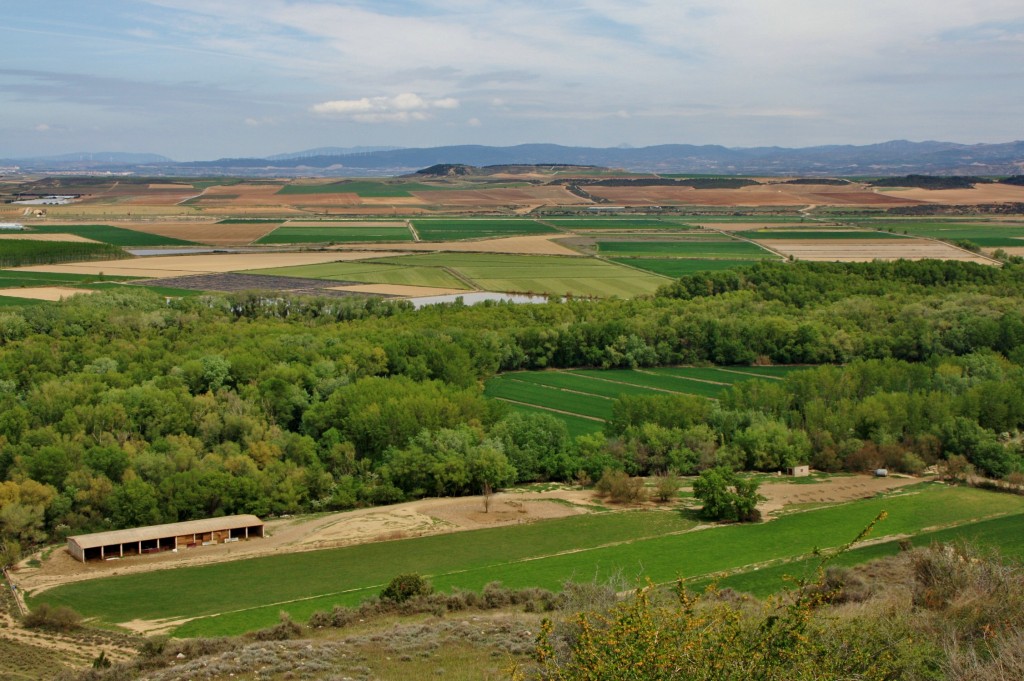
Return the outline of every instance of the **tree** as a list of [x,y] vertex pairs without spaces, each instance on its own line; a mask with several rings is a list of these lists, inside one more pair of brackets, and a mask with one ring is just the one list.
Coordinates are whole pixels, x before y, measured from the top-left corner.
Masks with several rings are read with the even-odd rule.
[[703,471],[693,486],[694,496],[704,502],[701,513],[706,518],[713,520],[737,520],[741,522],[755,521],[759,519],[759,514],[756,508],[757,503],[765,498],[758,493],[759,482],[752,478],[741,478],[728,467],[719,467]]

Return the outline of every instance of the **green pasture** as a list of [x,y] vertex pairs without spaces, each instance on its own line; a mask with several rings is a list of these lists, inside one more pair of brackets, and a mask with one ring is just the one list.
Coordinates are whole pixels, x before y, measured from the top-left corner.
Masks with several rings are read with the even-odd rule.
[[119,247],[104,243],[57,241],[44,241],[28,239],[0,240],[0,266],[5,267],[31,266],[71,262],[130,258],[132,256]]
[[739,373],[743,374],[783,378],[793,372],[805,370],[815,367],[810,365],[792,365],[788,366],[780,365],[773,365],[771,366],[740,366],[718,367],[723,371],[727,371],[731,373]]
[[742,232],[741,235],[748,238],[758,240],[783,239],[809,239],[832,240],[895,239],[906,238],[902,235],[883,231],[863,230],[840,230],[836,231],[808,229],[766,229]]
[[284,225],[257,240],[255,244],[316,243],[398,242],[403,241],[412,241],[412,235],[406,227],[349,227],[336,225],[319,227]]
[[614,380],[626,384],[642,386],[659,391],[694,395],[715,399],[729,387],[723,384],[694,380],[681,375],[666,374],[653,369],[632,370],[628,369],[614,369],[610,370],[580,370],[572,372],[601,378],[605,380]]
[[623,394],[647,394],[651,391],[644,387],[605,379],[601,372],[595,377],[564,371],[537,371],[533,372],[520,372],[505,374],[510,380],[599,396],[614,399]]
[[691,258],[759,259],[764,258],[777,258],[777,256],[755,244],[746,241],[720,238],[718,240],[700,239],[685,241],[598,241],[598,250],[603,255],[626,256],[673,256]]
[[[541,256],[453,253],[432,253],[402,257],[401,263],[420,266],[447,267],[459,273],[483,290],[513,292],[528,292],[555,295],[563,295],[630,298],[635,296],[652,294],[666,282],[664,278],[638,271],[594,258],[559,256]],[[395,259],[381,259],[381,262],[398,261]]]
[[598,433],[602,431],[606,422],[602,420],[596,420],[575,415],[555,412],[539,407],[513,403],[506,403],[510,410],[526,413],[538,413],[556,417],[565,424],[570,437],[575,438],[580,435]]
[[252,270],[247,273],[342,281],[434,287],[460,289],[468,289],[467,284],[444,267],[436,266],[418,266],[412,263],[412,255],[393,258],[329,263],[310,265]]
[[284,186],[276,193],[280,195],[298,195],[348,193],[353,193],[363,197],[410,197],[412,191],[432,191],[446,189],[441,187],[412,182],[358,181],[342,181],[325,184],[289,184]]
[[0,270],[0,288],[52,286],[70,286],[80,284],[91,284],[95,282],[110,281],[129,281],[136,278],[119,276],[53,273],[25,271],[21,270]]
[[30,233],[53,234],[72,234],[103,243],[120,246],[151,246],[196,245],[193,242],[106,225],[31,225]]
[[413,219],[413,226],[423,241],[447,241],[554,233],[558,231],[533,219],[512,218],[502,219],[467,219],[453,218],[439,219]]
[[[680,513],[661,511],[597,514],[505,527],[310,552],[277,555],[234,562],[104,578],[68,584],[29,598],[30,604],[69,605],[87,617],[114,624],[131,620],[196,617],[175,632],[179,636],[207,636],[239,633],[275,623],[281,610],[300,620],[336,604],[353,605],[377,592],[390,577],[400,572],[417,572],[429,577],[440,590],[459,588],[478,590],[493,580],[513,588],[535,586],[558,590],[566,581],[604,580],[617,575],[633,583],[670,581],[678,577],[696,578],[772,561],[797,559],[815,550],[840,546],[853,538],[883,510],[888,516],[873,532],[872,538],[920,533],[925,529],[960,524],[964,527],[947,535],[970,534],[972,523],[999,515],[1017,514],[1018,529],[1024,509],[1024,498],[974,489],[921,484],[890,495],[787,515],[765,524],[728,525],[691,533],[694,522]],[[1005,529],[988,532],[993,538],[1022,536]]]
[[750,266],[756,260],[750,259],[741,260],[725,259],[685,258],[616,257],[608,260],[624,265],[648,271],[660,275],[675,278],[697,273],[718,271]]

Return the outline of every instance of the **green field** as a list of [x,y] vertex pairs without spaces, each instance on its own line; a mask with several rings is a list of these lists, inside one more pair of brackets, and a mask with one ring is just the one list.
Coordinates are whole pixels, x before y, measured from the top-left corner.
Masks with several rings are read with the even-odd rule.
[[565,229],[576,230],[633,229],[667,229],[672,230],[691,229],[695,226],[682,219],[654,217],[638,217],[629,218],[615,217],[557,218],[543,219],[544,223]]
[[[885,510],[889,517],[876,528],[873,537],[915,534],[927,528],[961,524],[962,529],[949,535],[968,534],[979,528],[1020,547],[1024,498],[972,489],[923,484],[886,496],[787,515],[766,524],[721,526],[691,533],[694,522],[678,514],[659,512],[603,513],[521,525],[300,553],[92,580],[57,587],[29,600],[32,605],[42,602],[73,607],[84,615],[110,624],[138,619],[197,617],[174,632],[179,636],[203,636],[239,633],[275,623],[282,609],[300,621],[335,604],[353,605],[374,594],[397,572],[417,572],[429,577],[439,589],[465,588],[477,590],[493,580],[513,588],[533,586],[557,589],[566,581],[604,580],[616,574],[636,584],[645,578],[664,583],[679,577],[696,578],[769,561],[798,559],[816,549],[840,546],[857,535],[876,515]],[[1015,513],[1015,532],[970,523]]]
[[751,259],[741,260],[719,259],[671,258],[630,257],[615,257],[608,260],[627,266],[641,269],[665,276],[675,278],[702,272],[711,272],[750,266],[755,260]]
[[554,413],[548,409],[520,404],[508,403],[508,407],[513,411],[533,414],[538,413],[556,417],[565,424],[570,437],[575,438],[580,435],[592,434],[601,432],[605,424],[604,420],[598,420],[562,413]]
[[[730,386],[725,384],[694,380],[682,374],[668,374],[660,372],[656,369],[631,370],[627,369],[613,369],[611,370],[579,370],[571,372],[578,375],[588,377],[594,380],[613,380],[623,384],[646,387],[652,391],[659,391],[695,395],[715,399]],[[737,376],[736,382],[749,379]]]
[[412,182],[360,181],[343,181],[324,184],[289,184],[284,186],[276,193],[282,195],[297,195],[347,193],[353,193],[363,197],[410,197],[412,191],[433,191],[446,189],[441,187]]
[[606,420],[611,418],[614,398],[587,393],[573,392],[550,386],[517,380],[514,374],[507,374],[487,382],[484,394],[491,397],[573,414]]
[[359,227],[331,226],[317,227],[284,225],[254,242],[258,244],[313,243],[343,243],[412,241],[412,236],[407,228],[383,226],[379,227]]
[[992,222],[973,222],[930,220],[871,220],[861,224],[871,227],[888,230],[897,234],[905,233],[910,236],[920,236],[951,241],[970,241],[987,248],[1012,247],[1024,247],[1024,224],[1003,224]]
[[705,258],[746,259],[777,258],[778,256],[751,242],[731,239],[727,240],[719,238],[718,240],[702,239],[683,241],[598,241],[598,250],[602,255],[625,256],[674,256],[688,258]]
[[764,229],[766,230],[747,231],[739,234],[744,237],[757,240],[776,239],[805,239],[838,240],[887,239],[893,239],[906,238],[901,235],[883,231],[863,230],[837,230],[839,231],[809,229],[805,230],[799,229],[795,230],[785,229]]
[[0,270],[0,288],[52,286],[71,286],[79,284],[88,284],[99,281],[130,281],[136,277],[84,275],[86,274],[70,274],[4,270]]
[[119,247],[104,243],[73,242],[63,241],[43,241],[27,239],[0,240],[0,267],[14,267],[53,264],[71,262],[130,258],[131,256]]
[[[247,271],[253,274],[263,274],[340,281],[355,281],[359,282],[464,289],[470,288],[467,284],[443,267],[431,266],[417,266],[411,262],[412,255],[392,258],[275,268]],[[411,261],[407,266],[404,261]]]
[[512,236],[557,233],[555,229],[534,220],[513,218],[501,219],[470,219],[451,218],[447,219],[413,219],[413,227],[423,241],[451,241],[469,239],[494,238]]
[[72,234],[104,243],[120,246],[138,246],[195,245],[193,242],[106,225],[32,225],[30,232],[45,234]]

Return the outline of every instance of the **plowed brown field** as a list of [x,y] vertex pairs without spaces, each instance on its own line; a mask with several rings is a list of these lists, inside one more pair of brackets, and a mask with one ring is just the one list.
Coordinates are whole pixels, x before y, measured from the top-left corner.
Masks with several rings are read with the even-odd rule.
[[885,192],[888,196],[911,199],[921,202],[936,203],[946,205],[973,205],[985,203],[1024,202],[1024,186],[1017,186],[1002,184],[981,184],[972,189],[931,190],[915,188],[898,189]]
[[372,250],[381,250],[386,249],[398,251],[455,252],[542,255],[568,255],[577,256],[581,254],[552,240],[565,237],[557,235],[537,235],[510,237],[472,241],[442,242],[406,242],[389,246],[384,244],[350,244],[332,247],[337,250],[356,251],[365,249]]
[[213,222],[132,222],[128,223],[110,223],[114,226],[150,234],[154,234],[204,244],[219,246],[247,245],[276,229],[280,223],[220,224]]
[[661,205],[668,204],[722,206],[762,206],[831,205],[860,205],[881,206],[912,205],[922,202],[901,193],[895,196],[877,193],[860,185],[841,187],[814,185],[790,185],[772,184],[743,187],[738,189],[695,189],[688,187],[669,187],[661,186],[639,187],[586,187],[588,192],[617,204],[632,205]]
[[44,234],[28,232],[19,232],[15,233],[4,233],[0,234],[0,239],[42,241],[59,242],[99,243],[94,240],[80,236],[71,234],[58,234],[48,233]]
[[0,296],[37,300],[50,301],[56,301],[73,296],[83,294],[94,293],[95,291],[88,289],[64,287],[45,287],[23,288],[0,289]]
[[514,188],[470,190],[455,190],[420,192],[411,193],[423,202],[435,205],[463,207],[482,206],[533,205],[572,205],[589,204],[589,201],[569,192],[561,185],[523,188]]

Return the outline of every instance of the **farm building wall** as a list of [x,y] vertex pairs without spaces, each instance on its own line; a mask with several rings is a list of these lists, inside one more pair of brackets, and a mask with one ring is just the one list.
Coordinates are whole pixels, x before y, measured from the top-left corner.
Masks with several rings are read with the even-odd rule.
[[236,541],[264,536],[263,522],[257,516],[243,515],[190,521],[68,537],[67,548],[72,557],[84,563],[89,560],[141,555]]

